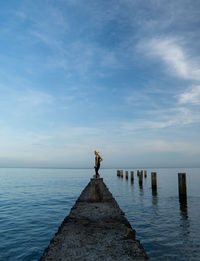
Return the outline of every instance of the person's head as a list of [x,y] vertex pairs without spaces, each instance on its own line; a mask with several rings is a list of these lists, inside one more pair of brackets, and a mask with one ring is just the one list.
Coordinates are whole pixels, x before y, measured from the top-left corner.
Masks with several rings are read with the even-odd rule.
[[97,150],[95,150],[94,153],[96,155],[98,155],[99,151]]

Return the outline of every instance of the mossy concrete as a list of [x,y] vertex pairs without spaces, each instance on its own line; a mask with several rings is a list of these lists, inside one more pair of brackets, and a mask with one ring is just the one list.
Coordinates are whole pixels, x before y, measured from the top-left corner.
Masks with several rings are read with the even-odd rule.
[[104,183],[103,179],[99,179],[100,187],[103,192],[103,200],[101,196],[99,202],[94,202],[92,194],[94,190],[93,185],[95,180],[91,180],[82,193],[71,210],[69,215],[65,218],[58,231],[43,254],[39,261],[101,261],[99,260],[114,261],[146,260],[147,256],[141,244],[135,237],[135,232],[128,221],[110,192]]

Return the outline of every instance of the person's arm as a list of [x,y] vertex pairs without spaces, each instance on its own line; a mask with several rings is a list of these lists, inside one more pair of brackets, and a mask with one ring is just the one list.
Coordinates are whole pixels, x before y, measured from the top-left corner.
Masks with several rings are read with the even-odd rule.
[[100,161],[103,161],[103,159],[104,158],[100,157]]

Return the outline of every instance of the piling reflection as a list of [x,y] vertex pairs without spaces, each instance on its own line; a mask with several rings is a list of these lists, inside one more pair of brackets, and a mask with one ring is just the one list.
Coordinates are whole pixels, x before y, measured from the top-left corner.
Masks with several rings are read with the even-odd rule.
[[190,232],[190,223],[188,215],[188,213],[187,200],[180,200],[179,198],[180,212],[180,218],[181,216],[180,222],[181,232],[183,240],[183,247],[187,248],[188,246],[187,247],[188,243],[188,240],[190,240],[190,236],[189,238]]
[[139,188],[140,196],[143,197],[144,196],[143,183],[139,183]]
[[138,182],[140,190],[143,190],[143,180],[141,175],[139,175],[139,179]]
[[156,191],[152,191],[152,204],[155,206],[157,206],[158,200],[157,193],[157,189]]
[[157,197],[157,189],[153,189],[155,190],[152,190],[152,195],[153,197]]
[[180,211],[181,217],[185,220],[189,219],[188,218],[188,212],[187,203],[187,199],[179,199]]
[[140,173],[139,176],[139,185],[140,189],[143,189],[143,173]]
[[134,182],[134,171],[132,171],[130,172],[131,178],[131,183],[133,186]]

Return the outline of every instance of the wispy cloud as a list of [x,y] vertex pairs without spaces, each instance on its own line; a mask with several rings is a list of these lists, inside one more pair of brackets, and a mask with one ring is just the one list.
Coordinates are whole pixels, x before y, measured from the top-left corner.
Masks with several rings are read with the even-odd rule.
[[141,49],[148,55],[160,58],[167,66],[169,72],[174,75],[185,79],[198,80],[200,80],[200,64],[193,58],[189,55],[186,48],[184,48],[180,45],[181,39],[177,39],[173,37],[167,37],[169,38],[163,37],[164,38],[159,37],[161,38],[154,38],[149,41],[148,39],[146,43],[143,42],[142,44],[138,45],[138,48]]
[[[2,149],[0,156],[18,157],[56,162],[68,163],[82,160],[86,161],[93,149],[102,149],[114,164],[123,158],[123,162],[132,162],[139,152],[142,160],[144,153],[178,153],[199,152],[199,144],[198,135],[200,119],[199,111],[200,99],[200,70],[198,37],[199,33],[199,1],[192,4],[185,0],[169,1],[163,5],[162,1],[119,0],[103,1],[87,0],[85,4],[82,0],[30,1],[23,0],[18,4],[12,5],[3,5],[1,13],[5,14],[1,21],[4,26],[0,31],[2,36],[0,62],[0,115],[0,138]],[[189,138],[189,129],[192,133]]]
[[[186,82],[185,83],[184,86],[180,86],[168,98],[170,99],[170,103],[165,105],[159,104],[156,109],[151,108],[151,119],[146,121],[142,123],[145,128],[159,129],[173,127],[177,127],[191,124],[200,122],[200,112],[193,107],[200,104],[200,87],[199,83],[200,79],[200,64],[197,60],[196,57],[192,56],[192,52],[188,47],[184,46],[184,38],[164,37],[154,37],[147,41],[142,43],[138,48],[141,52],[141,50],[152,59],[156,58],[162,62],[166,66],[168,74],[175,76]],[[185,88],[186,83],[190,84],[190,86]],[[160,94],[159,99],[163,96]]]
[[189,88],[179,95],[178,100],[180,104],[189,104],[200,105],[200,85],[196,85],[198,86],[193,86],[189,87]]
[[[151,132],[155,130],[170,128],[177,128],[181,127],[188,126],[195,123],[200,123],[200,114],[198,110],[196,110],[192,107],[188,106],[183,106],[186,104],[182,104],[178,100],[176,103],[172,103],[172,107],[164,107],[158,104],[154,105],[153,99],[149,96],[149,102],[148,107],[144,108],[146,103],[142,101],[140,104],[136,102],[136,106],[140,106],[141,110],[142,116],[140,116],[135,119],[133,118],[128,121],[122,121],[119,125],[123,133],[131,134],[132,133],[137,133],[141,131],[146,132]],[[187,101],[185,97],[184,103]]]

